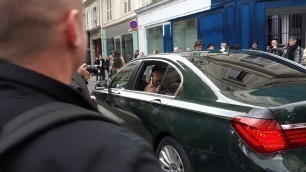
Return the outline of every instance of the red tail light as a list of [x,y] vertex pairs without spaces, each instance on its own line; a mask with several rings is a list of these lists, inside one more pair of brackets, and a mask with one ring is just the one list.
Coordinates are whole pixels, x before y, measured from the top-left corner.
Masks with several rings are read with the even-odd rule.
[[287,144],[286,139],[283,132],[281,127],[277,121],[275,120],[264,119],[260,119],[244,117],[235,117],[231,122],[232,125],[235,130],[244,141],[252,148],[256,151],[262,153],[269,153],[277,151],[286,149],[288,148]]
[[[306,147],[306,129],[305,127],[301,128],[297,127],[291,127],[297,125],[285,125],[283,126],[282,126],[284,130],[285,134],[290,146],[291,149],[297,148]],[[289,129],[287,129],[287,126],[290,126]]]

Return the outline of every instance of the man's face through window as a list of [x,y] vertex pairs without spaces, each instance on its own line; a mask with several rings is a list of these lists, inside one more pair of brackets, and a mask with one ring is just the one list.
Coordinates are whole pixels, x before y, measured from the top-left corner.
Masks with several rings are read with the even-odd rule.
[[163,77],[163,73],[165,73],[161,70],[157,70],[156,72],[155,70],[152,74],[152,84],[155,85],[159,85]]
[[164,71],[162,70],[157,70],[153,72],[151,76],[149,84],[146,86],[144,90],[145,92],[149,92],[156,93],[160,84],[160,83],[162,80],[164,73]]
[[276,40],[272,40],[271,42],[271,46],[274,48],[278,46],[278,42]]
[[289,46],[294,46],[296,44],[297,40],[293,39],[289,39]]

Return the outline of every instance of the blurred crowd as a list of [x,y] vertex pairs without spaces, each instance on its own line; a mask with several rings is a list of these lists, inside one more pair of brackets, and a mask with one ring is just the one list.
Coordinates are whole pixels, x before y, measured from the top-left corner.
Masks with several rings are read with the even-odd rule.
[[[270,45],[267,46],[265,51],[274,54],[288,59],[300,64],[305,65],[306,65],[306,49],[304,49],[299,45],[298,44],[297,37],[293,35],[289,37],[288,42],[285,46],[281,46],[279,43],[277,39],[273,39],[270,41]],[[222,51],[226,51],[226,48],[231,49],[240,49],[239,44],[229,45],[228,45],[226,41],[222,41],[220,44],[220,49],[216,49]],[[203,50],[203,48],[204,44],[202,40],[196,40],[194,44],[194,50]],[[259,51],[260,51],[258,42],[254,40],[251,44],[250,50]],[[215,45],[212,43],[210,43],[206,46],[207,50],[215,50]],[[173,52],[178,52],[180,51],[178,47],[174,47]]]

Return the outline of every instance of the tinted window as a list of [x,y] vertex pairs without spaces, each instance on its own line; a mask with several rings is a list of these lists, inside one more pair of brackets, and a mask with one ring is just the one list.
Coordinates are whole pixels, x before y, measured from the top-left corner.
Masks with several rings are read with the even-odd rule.
[[[169,95],[174,95],[181,84],[181,78],[177,70],[173,67],[167,63],[158,61],[146,61],[144,63],[139,71],[139,75],[136,80],[134,88],[136,90],[154,93]],[[155,75],[159,75],[159,77],[157,76],[153,76]]]
[[286,61],[282,59],[276,58],[267,54],[263,53],[257,53],[252,52],[248,53],[240,53],[227,55],[223,54],[210,54],[206,57],[196,57],[188,59],[199,68],[220,90],[226,91],[255,89],[257,88],[286,83],[297,82],[306,82],[305,69]]
[[111,86],[111,88],[120,88],[118,89],[126,88],[128,82],[131,77],[132,74],[135,69],[137,64],[139,63],[137,62],[133,62],[135,63],[129,64],[122,69],[114,78],[112,81]]
[[179,88],[181,81],[180,75],[179,74],[176,70],[176,69],[169,65],[168,69],[166,70],[162,84],[158,93],[161,94],[170,95],[174,95],[178,88]]

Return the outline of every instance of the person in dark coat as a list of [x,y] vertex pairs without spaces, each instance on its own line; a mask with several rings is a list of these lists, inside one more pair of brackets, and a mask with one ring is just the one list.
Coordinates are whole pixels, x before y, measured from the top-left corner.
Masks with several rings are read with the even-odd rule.
[[259,50],[259,45],[257,41],[253,41],[251,45],[250,51],[251,50]]
[[84,63],[78,68],[77,72],[73,75],[71,84],[69,85],[73,88],[78,91],[82,94],[83,94],[85,98],[86,98],[91,102],[92,102],[94,106],[97,106],[96,101],[96,97],[91,95],[90,94],[87,85],[88,84],[87,80],[87,76],[91,74],[86,70],[86,63]]
[[[102,80],[101,79],[101,74],[100,74],[101,72],[100,67],[101,59],[97,56],[96,55],[94,62],[95,67],[99,68],[98,69],[96,73],[95,72],[96,77],[96,81]],[[100,75],[100,79],[99,78]]]
[[[81,0],[33,0],[29,1],[23,0],[1,0],[0,7],[6,10],[0,10],[0,81],[0,127],[12,120],[19,115],[33,108],[52,102],[61,102],[75,105],[88,110],[98,112],[94,106],[81,94],[69,86],[72,77],[84,60],[87,44],[86,33],[83,26],[83,5]],[[131,172],[156,172],[161,171],[158,161],[154,156],[151,145],[141,137],[118,125],[107,121],[88,119],[80,119],[61,124],[36,135],[21,143],[2,156],[0,162],[1,172]]]
[[297,41],[297,37],[293,35],[294,36],[290,36],[289,39],[288,44],[284,49],[283,57],[284,57],[297,63],[301,63],[303,56],[303,52],[304,52],[303,48],[298,45]]
[[282,56],[283,52],[282,48],[279,47],[278,41],[277,39],[273,39],[272,41],[271,39],[271,46],[267,46],[267,52],[278,55],[278,56]]
[[135,50],[134,56],[133,59],[136,59],[139,55],[139,50]]

